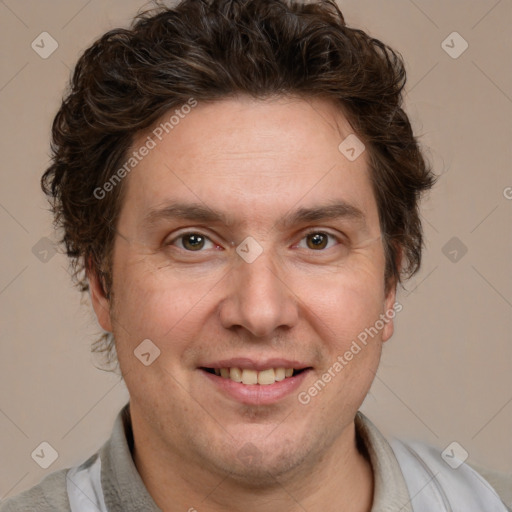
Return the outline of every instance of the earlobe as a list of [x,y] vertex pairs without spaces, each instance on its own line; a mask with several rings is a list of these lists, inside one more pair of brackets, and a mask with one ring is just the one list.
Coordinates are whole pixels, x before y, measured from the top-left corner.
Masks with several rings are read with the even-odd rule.
[[104,330],[108,332],[112,332],[112,325],[110,311],[110,302],[105,293],[103,285],[96,271],[92,268],[90,262],[87,270],[87,274],[92,305],[99,323]]

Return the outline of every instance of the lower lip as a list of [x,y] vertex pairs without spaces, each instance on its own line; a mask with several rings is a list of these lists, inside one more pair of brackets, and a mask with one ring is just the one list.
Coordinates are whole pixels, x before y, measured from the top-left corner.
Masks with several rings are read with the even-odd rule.
[[267,385],[248,385],[236,382],[228,378],[224,378],[200,369],[201,373],[206,377],[225,394],[238,402],[249,405],[266,405],[275,403],[296,391],[300,387],[310,370],[306,369],[296,376],[285,378],[284,380]]

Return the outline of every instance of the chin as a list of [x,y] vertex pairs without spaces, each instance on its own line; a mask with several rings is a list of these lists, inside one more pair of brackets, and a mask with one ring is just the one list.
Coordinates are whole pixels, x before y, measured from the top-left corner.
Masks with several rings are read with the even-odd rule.
[[[270,488],[274,486],[280,486],[279,480],[292,473],[297,468],[302,467],[307,457],[307,450],[304,444],[295,439],[287,441],[277,440],[273,442],[249,441],[238,443],[219,449],[223,456],[216,457],[210,461],[220,473],[229,474],[229,479],[248,488]],[[209,458],[213,455],[210,447]],[[229,452],[232,456],[226,457]]]
[[229,479],[237,483],[237,485],[253,489],[264,488],[268,489],[281,486],[280,481],[296,467],[300,465],[300,461],[296,460],[282,458],[278,461],[274,460],[266,460],[263,458],[258,461],[251,464],[237,461],[236,463],[226,461],[225,467],[222,468],[224,472],[229,473]]

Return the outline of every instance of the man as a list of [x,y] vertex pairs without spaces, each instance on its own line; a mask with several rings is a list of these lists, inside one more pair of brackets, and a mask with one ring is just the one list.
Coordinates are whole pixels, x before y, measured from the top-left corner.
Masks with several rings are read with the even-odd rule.
[[111,439],[82,465],[49,475],[40,485],[5,503],[1,511],[267,511],[421,511],[425,510],[504,511],[508,509],[489,483],[465,463],[452,470],[432,446],[387,441],[359,410],[377,371],[383,343],[393,335],[393,319],[401,307],[395,296],[397,285],[420,268],[422,241],[418,200],[435,182],[400,104],[406,76],[401,58],[393,50],[359,30],[348,28],[334,1],[311,4],[273,0],[185,0],[172,9],[163,7],[141,16],[130,30],[112,30],[90,47],[78,61],[70,89],[53,124],[53,163],[43,177],[43,188],[50,198],[81,288],[88,291],[104,336],[95,347],[117,361],[131,398],[119,415]]

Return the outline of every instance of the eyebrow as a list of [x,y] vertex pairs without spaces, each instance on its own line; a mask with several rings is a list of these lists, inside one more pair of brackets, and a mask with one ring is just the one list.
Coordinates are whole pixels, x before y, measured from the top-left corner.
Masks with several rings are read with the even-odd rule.
[[277,223],[284,228],[289,227],[293,225],[319,221],[330,220],[346,219],[357,222],[362,227],[366,227],[366,218],[362,210],[353,205],[343,201],[338,201],[328,204],[310,208],[300,208],[294,211],[290,212],[282,219]]
[[[233,217],[223,212],[212,209],[200,203],[171,203],[163,207],[151,209],[144,217],[143,226],[150,228],[155,226],[160,222],[178,219],[215,224],[223,224],[232,228],[237,222]],[[286,213],[284,217],[278,220],[274,225],[284,229],[300,224],[325,220],[347,219],[356,222],[362,228],[366,228],[366,217],[361,209],[344,201],[339,200],[328,204],[309,208],[302,207]]]

